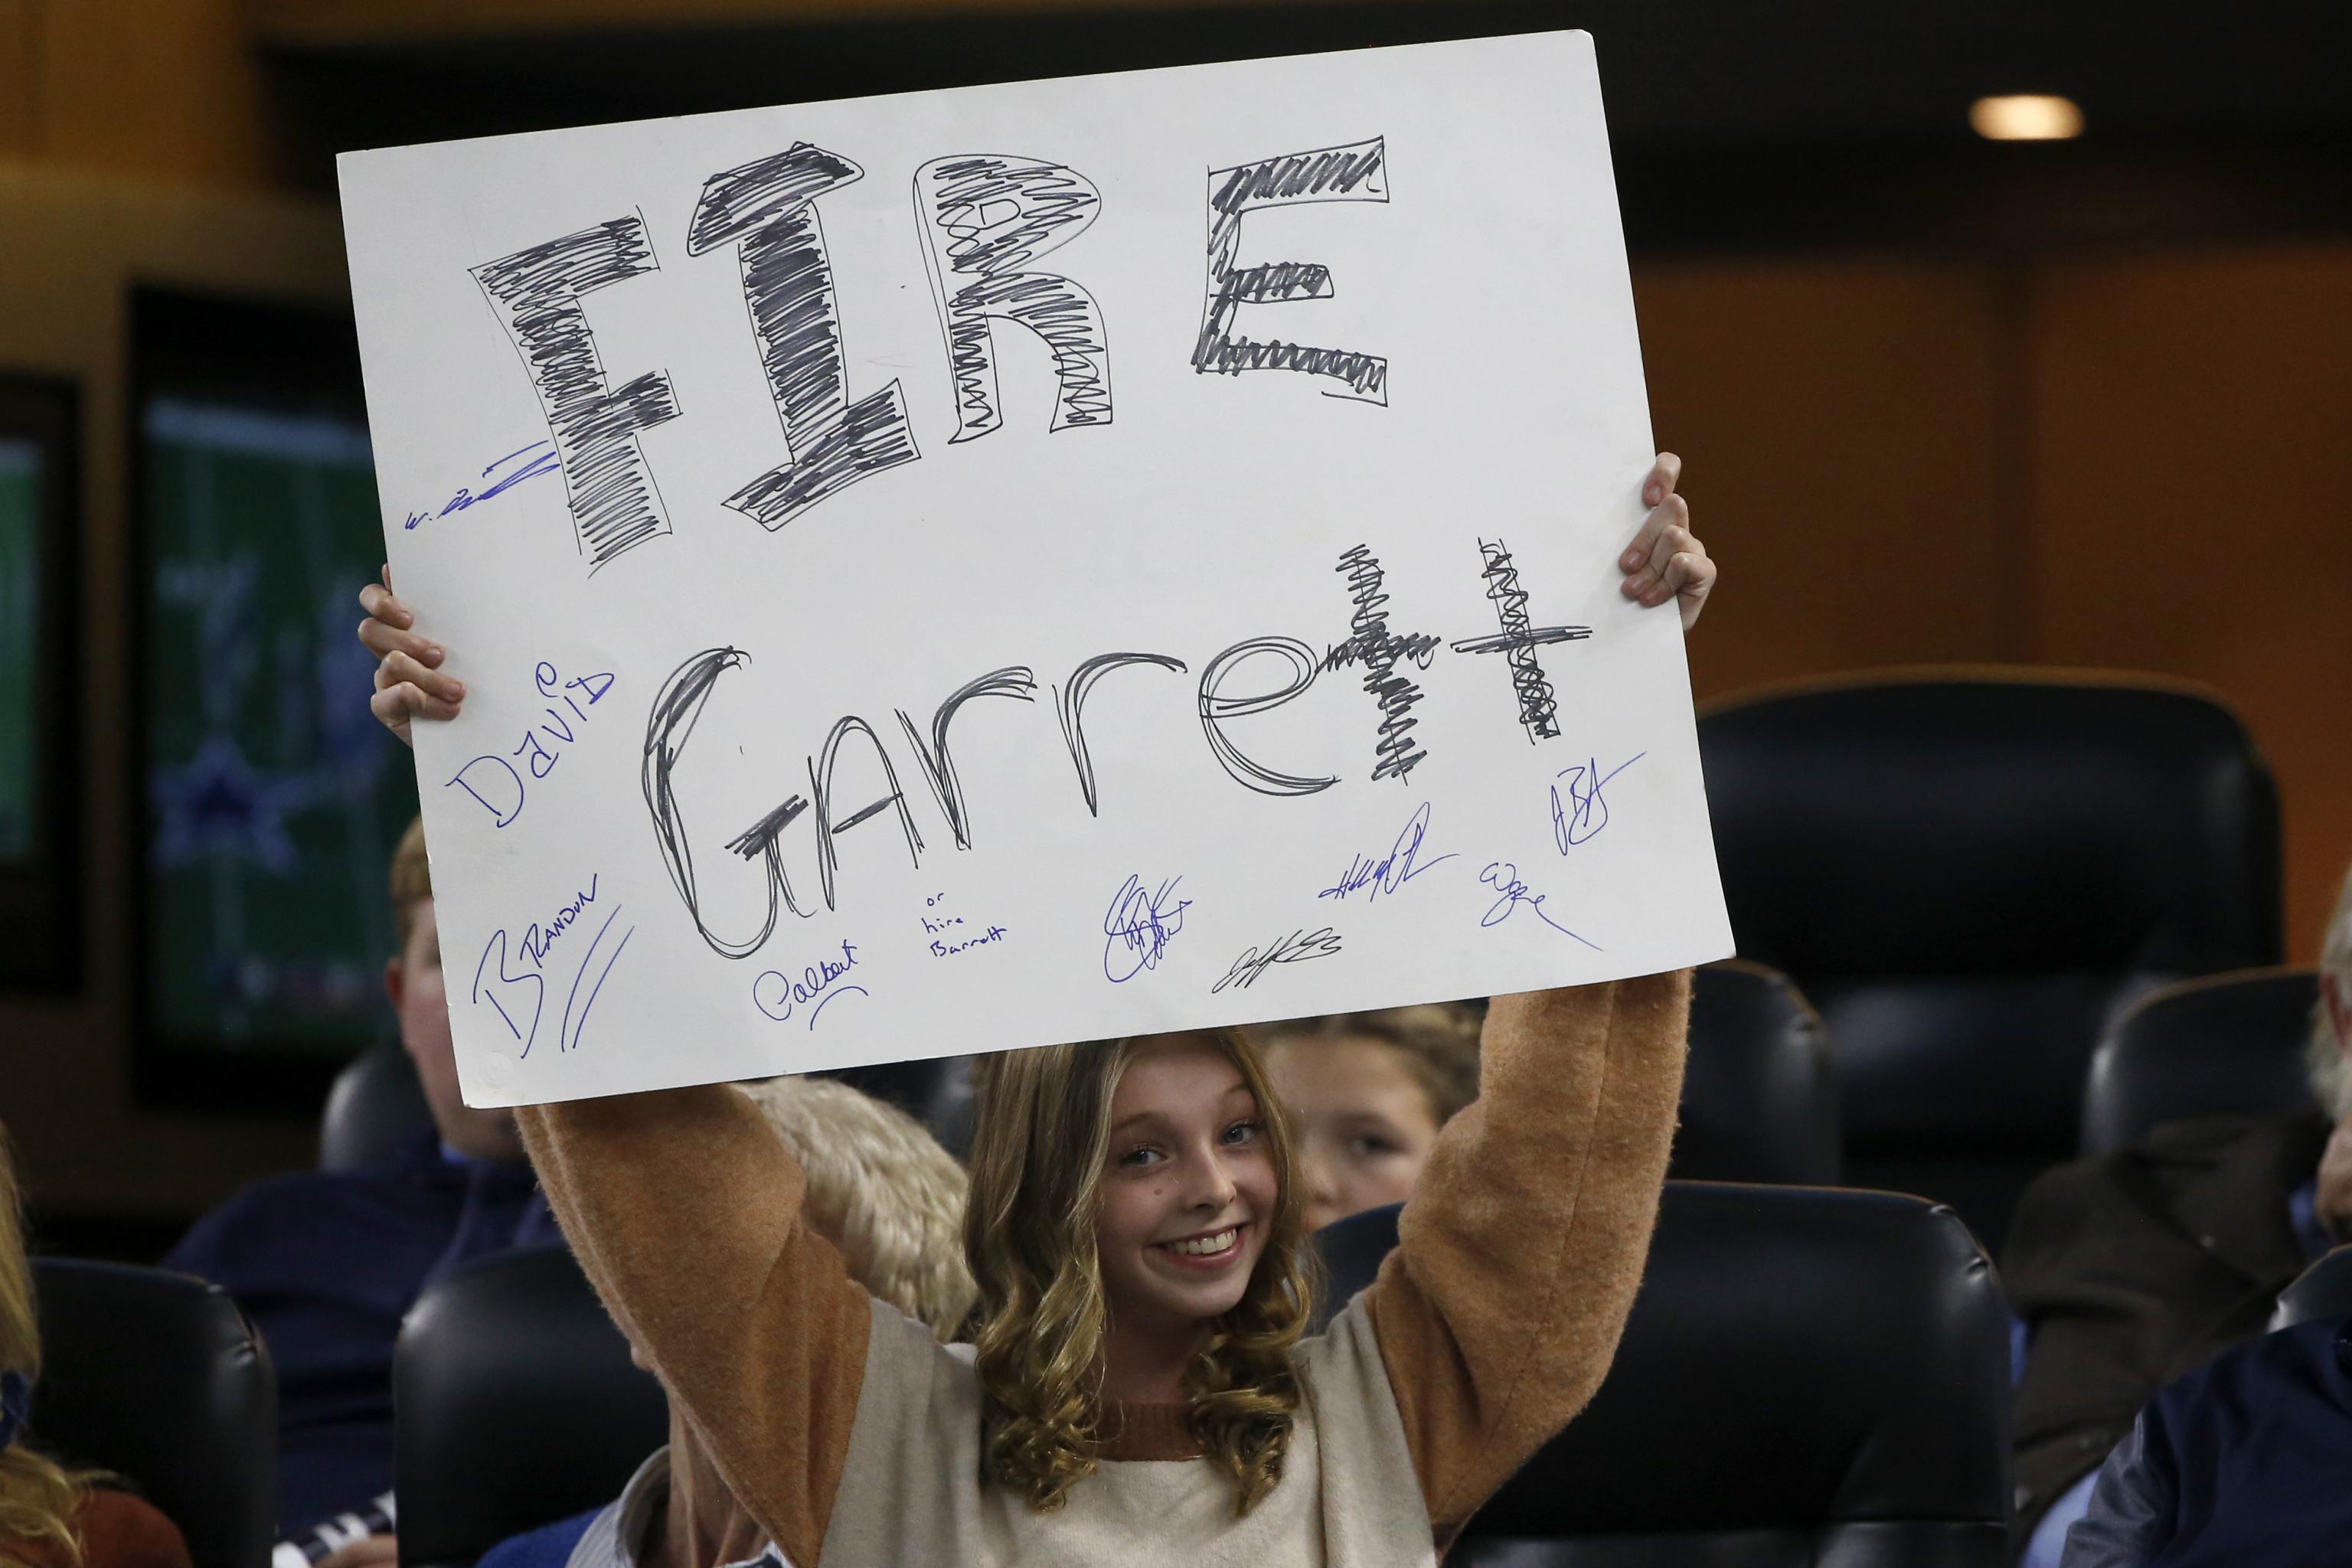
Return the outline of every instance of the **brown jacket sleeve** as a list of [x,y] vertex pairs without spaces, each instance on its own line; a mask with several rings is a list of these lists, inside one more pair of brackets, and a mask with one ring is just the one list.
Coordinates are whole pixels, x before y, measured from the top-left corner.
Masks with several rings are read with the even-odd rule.
[[1676,1120],[1687,1023],[1691,976],[1685,972],[1493,1000],[1482,1039],[1481,1097],[1447,1125],[1400,1221],[1401,1240],[1366,1297],[1436,1540],[1443,1548],[1491,1493],[1586,1404],[1606,1375],[1643,1271]]
[[552,1208],[608,1309],[683,1410],[730,1489],[795,1564],[815,1568],[846,1460],[871,1321],[868,1296],[848,1278],[838,1252],[803,1223],[802,1170],[751,1103],[720,1085],[569,1102],[519,1110],[518,1120]]

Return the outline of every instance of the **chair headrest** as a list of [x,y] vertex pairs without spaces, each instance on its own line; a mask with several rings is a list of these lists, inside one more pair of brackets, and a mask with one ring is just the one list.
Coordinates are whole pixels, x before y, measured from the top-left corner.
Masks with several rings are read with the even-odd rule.
[[[1546,1538],[1673,1529],[1685,1534],[1906,1521],[1959,1525],[1996,1542],[2006,1520],[2010,1394],[2006,1312],[1989,1260],[1951,1211],[1912,1197],[1861,1191],[1668,1182],[1643,1284],[1606,1382],[1590,1406],[1493,1499],[1470,1527],[1478,1536]],[[1337,1300],[1370,1282],[1396,1232],[1396,1207],[1359,1214],[1316,1235]]]
[[403,1142],[432,1124],[432,1111],[411,1058],[398,1044],[373,1046],[356,1058],[335,1077],[321,1120],[320,1169],[329,1171],[345,1171],[381,1161],[397,1152]]
[[1818,999],[1815,976],[1912,976],[2140,971],[2180,976],[2278,962],[2281,939],[2277,797],[2270,770],[2235,714],[2202,693],[2141,683],[1924,671],[1918,676],[1769,694],[1709,710],[1698,724],[1714,833],[1741,953],[1790,972]]
[[2223,974],[2177,984],[2147,996],[2128,1011],[2096,1049],[2086,1083],[2081,1142],[2084,1154],[2102,1154],[2134,1142],[2162,1122],[2193,1117],[2278,1114],[2310,1103],[2312,1095],[2303,1053],[2319,993],[2315,970],[2261,970]]
[[1840,1173],[1840,1125],[1836,1083],[1820,1018],[1788,977],[1760,965],[1733,961],[1702,967],[1696,973],[1690,1021],[1690,1047],[1669,1174],[1681,1179],[1834,1185]]
[[267,1560],[275,1535],[276,1384],[265,1351],[233,1300],[216,1286],[189,1276],[107,1262],[44,1258],[32,1260],[45,1363],[34,1401],[30,1437],[36,1447],[67,1462],[110,1470],[124,1478],[182,1529],[195,1568],[254,1568]]
[[404,1566],[467,1564],[500,1540],[613,1500],[640,1463],[667,1438],[667,1405],[658,1383],[631,1363],[628,1347],[568,1251],[553,1247],[493,1257],[454,1271],[425,1293],[404,1322],[394,1358],[395,1466],[401,1560]]
[[1482,1511],[1475,1528],[1497,1535],[1585,1535],[1654,1527],[1668,1520],[1681,1531],[1735,1531],[1766,1526],[1911,1520],[2000,1527],[2006,1519],[2010,1402],[2008,1318],[1990,1261],[1951,1211],[1913,1197],[1859,1191],[1668,1183],[1643,1283],[1608,1378],[1590,1406]]

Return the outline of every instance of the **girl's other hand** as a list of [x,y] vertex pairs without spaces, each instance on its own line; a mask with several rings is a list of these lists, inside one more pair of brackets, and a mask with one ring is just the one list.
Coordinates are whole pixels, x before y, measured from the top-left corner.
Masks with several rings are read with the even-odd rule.
[[1689,504],[1675,492],[1682,468],[1681,459],[1672,453],[1661,453],[1644,483],[1643,497],[1650,510],[1638,534],[1618,562],[1625,575],[1620,592],[1647,607],[1656,605],[1672,596],[1679,601],[1682,626],[1686,632],[1696,624],[1717,576],[1717,567],[1691,530]]
[[367,584],[358,596],[368,616],[358,626],[358,638],[378,659],[370,710],[404,744],[412,745],[411,722],[416,717],[445,721],[457,716],[465,692],[464,684],[440,669],[446,657],[445,648],[414,632],[415,616],[391,592],[388,563],[383,570],[382,582]]

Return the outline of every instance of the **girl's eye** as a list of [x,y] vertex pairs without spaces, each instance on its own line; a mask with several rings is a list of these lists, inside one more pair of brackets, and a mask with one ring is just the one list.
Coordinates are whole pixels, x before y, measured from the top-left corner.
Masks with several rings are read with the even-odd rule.
[[1349,1141],[1349,1152],[1359,1158],[1367,1159],[1381,1157],[1402,1152],[1398,1144],[1383,1137],[1373,1134],[1360,1134]]
[[1262,1124],[1255,1121],[1244,1121],[1228,1127],[1223,1136],[1223,1142],[1228,1145],[1239,1145],[1254,1140],[1262,1129]]
[[1147,1166],[1160,1158],[1160,1151],[1151,1146],[1142,1145],[1128,1151],[1118,1156],[1114,1163],[1118,1167],[1137,1168]]

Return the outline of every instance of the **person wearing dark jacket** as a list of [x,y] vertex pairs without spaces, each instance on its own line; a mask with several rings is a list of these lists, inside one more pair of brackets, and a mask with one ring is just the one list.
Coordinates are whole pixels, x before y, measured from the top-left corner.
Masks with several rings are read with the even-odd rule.
[[2067,1535],[2062,1568],[2289,1568],[2342,1561],[2352,1542],[2352,1319],[2308,1321],[2235,1348],[2160,1391],[2098,1473],[2088,1510]]
[[2347,879],[2327,928],[2309,1052],[2314,1103],[2279,1117],[2176,1121],[2109,1155],[2064,1165],[2039,1178],[2021,1201],[2000,1266],[2011,1303],[2030,1339],[2017,1396],[2012,1538],[2032,1568],[2054,1562],[2066,1528],[2089,1501],[2091,1479],[2157,1391],[2229,1348],[2263,1333],[2278,1294],[2315,1258],[2352,1233],[2352,877]]
[[412,824],[392,861],[393,906],[403,951],[386,963],[386,983],[404,1046],[418,1071],[434,1120],[392,1159],[351,1172],[293,1172],[244,1188],[198,1222],[165,1260],[165,1267],[209,1279],[227,1291],[264,1333],[279,1384],[278,1522],[281,1539],[299,1539],[341,1515],[367,1516],[392,1489],[393,1425],[391,1363],[400,1321],[427,1285],[460,1264],[514,1247],[561,1244],[561,1236],[523,1156],[510,1111],[467,1108],[457,1086],[422,825]]

